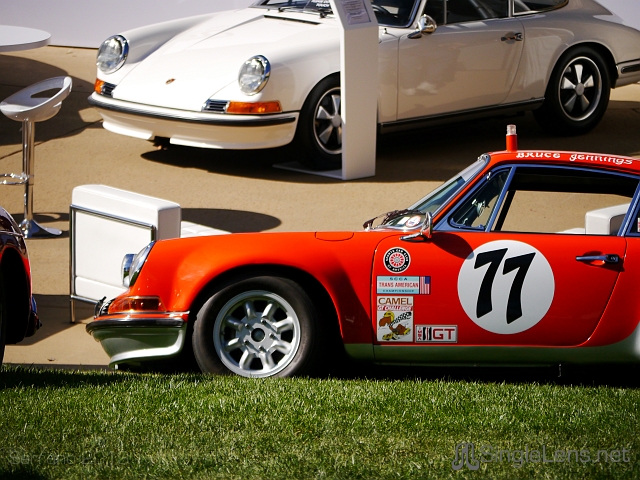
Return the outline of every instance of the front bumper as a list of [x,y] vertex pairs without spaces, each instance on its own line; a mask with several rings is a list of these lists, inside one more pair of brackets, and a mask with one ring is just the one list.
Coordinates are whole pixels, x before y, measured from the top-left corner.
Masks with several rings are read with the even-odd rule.
[[172,144],[204,148],[233,149],[254,149],[278,147],[290,143],[294,138],[298,117],[298,112],[264,115],[236,115],[199,112],[152,106],[114,99],[94,93],[88,98],[90,104],[97,108],[103,119],[104,128],[115,133],[152,141],[156,137],[169,138]]
[[120,363],[128,363],[149,360],[156,360],[169,358],[178,355],[183,348],[186,336],[188,312],[179,313],[120,315],[110,315],[96,318],[93,322],[87,325],[86,329],[101,345],[110,358],[110,366],[112,367]]

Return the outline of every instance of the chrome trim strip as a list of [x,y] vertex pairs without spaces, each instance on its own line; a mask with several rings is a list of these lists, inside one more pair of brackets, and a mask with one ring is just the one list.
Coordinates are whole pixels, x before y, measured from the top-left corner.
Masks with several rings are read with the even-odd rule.
[[[275,117],[269,114],[265,114],[262,119],[254,116],[250,118],[243,118],[239,115],[224,119],[220,118],[212,118],[207,115],[213,115],[205,112],[194,112],[157,107],[167,112],[166,113],[152,112],[144,109],[145,105],[130,103],[133,105],[139,105],[140,108],[131,107],[127,104],[131,102],[117,101],[121,104],[110,103],[103,101],[93,94],[88,99],[89,104],[95,107],[116,112],[147,117],[180,122],[233,127],[259,127],[272,126],[293,123],[296,121],[296,117],[289,112],[284,116]],[[281,113],[274,115],[284,115]]]
[[544,98],[530,100],[502,105],[487,107],[483,107],[475,109],[451,113],[447,113],[409,119],[398,120],[391,122],[386,122],[378,124],[378,133],[383,134],[397,132],[406,130],[473,120],[487,116],[495,115],[499,113],[506,114],[535,109],[542,105]]
[[182,327],[185,322],[180,318],[122,318],[118,319],[113,319],[97,320],[86,325],[86,331],[89,333],[102,329],[125,328],[152,327],[157,327],[178,328]]

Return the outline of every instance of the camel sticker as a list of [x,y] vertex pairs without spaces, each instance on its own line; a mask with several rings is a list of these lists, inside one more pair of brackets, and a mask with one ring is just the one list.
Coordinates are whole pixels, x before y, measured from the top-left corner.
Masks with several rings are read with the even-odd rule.
[[377,339],[381,342],[413,342],[413,296],[378,296],[376,300],[377,302]]

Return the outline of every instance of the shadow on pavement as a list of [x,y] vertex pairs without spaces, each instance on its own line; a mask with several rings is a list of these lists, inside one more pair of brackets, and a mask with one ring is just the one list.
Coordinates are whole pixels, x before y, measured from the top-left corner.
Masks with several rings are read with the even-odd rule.
[[182,210],[182,220],[204,225],[209,227],[228,231],[234,233],[258,232],[272,229],[277,227],[282,223],[278,218],[268,215],[253,212],[236,210],[195,208],[186,208]]
[[[504,150],[505,146],[506,125],[512,123],[518,126],[519,149],[563,150],[630,155],[640,155],[640,102],[612,102],[600,126],[585,135],[570,137],[550,136],[541,129],[530,113],[510,117],[494,118],[421,130],[378,136],[377,145],[376,176],[353,182],[402,183],[416,181],[445,181],[470,164],[482,153]],[[171,145],[166,149],[149,151],[141,155],[144,159],[162,164],[198,169],[224,175],[297,183],[324,184],[333,184],[341,181],[323,177],[275,169],[272,164],[298,160],[303,153],[290,146],[261,150],[225,150],[203,149]]]

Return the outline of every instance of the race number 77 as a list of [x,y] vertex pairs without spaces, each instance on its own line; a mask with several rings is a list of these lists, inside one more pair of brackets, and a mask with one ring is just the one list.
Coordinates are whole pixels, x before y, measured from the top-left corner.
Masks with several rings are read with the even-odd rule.
[[[517,269],[508,298],[506,313],[506,318],[507,324],[510,324],[522,316],[522,301],[521,297],[523,284],[528,271],[536,253],[530,253],[505,259],[502,275],[505,275]],[[489,266],[482,281],[477,302],[476,311],[477,319],[493,311],[492,297],[492,292],[494,281],[500,266],[508,250],[507,248],[504,248],[477,254],[474,268],[477,269],[488,264]]]

